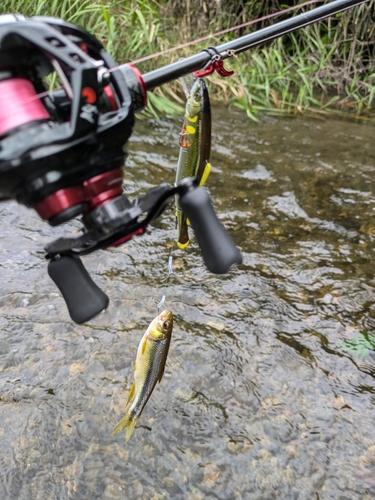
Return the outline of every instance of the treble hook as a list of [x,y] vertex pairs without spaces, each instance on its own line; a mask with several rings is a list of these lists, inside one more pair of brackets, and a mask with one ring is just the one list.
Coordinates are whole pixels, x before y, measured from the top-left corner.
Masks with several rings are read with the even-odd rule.
[[162,297],[161,301],[157,304],[158,314],[160,313],[160,309],[165,303],[166,298],[165,295],[162,295]]

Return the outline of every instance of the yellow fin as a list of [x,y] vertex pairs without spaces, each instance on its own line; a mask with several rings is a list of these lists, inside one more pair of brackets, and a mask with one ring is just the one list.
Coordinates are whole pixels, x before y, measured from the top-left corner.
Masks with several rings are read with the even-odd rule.
[[125,443],[129,440],[133,433],[138,419],[137,418],[133,419],[131,418],[130,413],[129,411],[120,421],[113,430],[112,435],[116,434],[125,428],[126,430],[126,434]]
[[188,246],[189,242],[188,240],[188,242],[183,244],[184,243],[177,242],[177,246],[181,249],[185,249]]
[[130,401],[134,398],[136,387],[136,382],[134,382],[131,387],[128,397],[128,399],[126,403],[126,407],[128,405]]
[[145,351],[147,343],[147,338],[146,338],[143,340],[141,354],[143,355]]
[[186,223],[189,227],[191,224],[189,219],[186,219]]
[[209,163],[207,163],[204,169],[201,179],[199,183],[200,186],[203,186],[207,180],[207,179],[209,176],[211,169],[211,164]]
[[127,443],[133,433],[138,419],[129,419],[129,422],[126,428],[126,434],[125,443]]

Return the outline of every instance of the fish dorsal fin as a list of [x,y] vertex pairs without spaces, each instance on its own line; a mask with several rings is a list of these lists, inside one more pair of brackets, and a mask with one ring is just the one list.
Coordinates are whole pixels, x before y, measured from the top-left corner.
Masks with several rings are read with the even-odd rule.
[[131,387],[128,397],[128,399],[126,403],[126,407],[130,402],[133,398],[134,398],[136,390],[136,382],[134,382]]

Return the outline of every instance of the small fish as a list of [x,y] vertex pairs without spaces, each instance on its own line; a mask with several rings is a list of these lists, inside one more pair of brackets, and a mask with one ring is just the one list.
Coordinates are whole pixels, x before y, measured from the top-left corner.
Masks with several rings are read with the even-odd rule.
[[125,443],[129,440],[134,431],[137,422],[143,410],[155,387],[157,381],[161,382],[164,371],[170,343],[173,326],[173,316],[172,312],[168,310],[164,310],[161,314],[156,317],[150,324],[142,338],[138,347],[134,372],[134,382],[131,388],[126,405],[126,414],[120,421],[112,432],[112,436],[125,428],[126,430],[126,436]]
[[[199,185],[203,185],[206,181],[210,172],[211,166],[209,160],[211,145],[211,114],[209,98],[207,87],[202,79],[198,78],[194,82],[187,99],[185,111],[184,121],[179,141],[180,149],[176,175],[176,184],[186,177],[197,177]],[[178,196],[176,196],[176,207],[177,227],[178,233],[177,244],[179,248],[185,248],[189,243],[188,228],[189,222],[184,215],[181,209]],[[187,84],[184,83],[184,90]]]

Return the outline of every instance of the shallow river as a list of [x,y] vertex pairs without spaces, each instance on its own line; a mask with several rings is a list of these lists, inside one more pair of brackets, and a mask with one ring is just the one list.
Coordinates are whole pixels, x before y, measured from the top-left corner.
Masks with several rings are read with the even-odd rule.
[[[375,124],[326,119],[286,118],[264,118],[258,123],[250,122],[239,112],[213,109],[213,170],[207,184],[218,215],[242,252],[244,263],[223,277],[210,274],[205,268],[195,239],[185,252],[174,247],[174,212],[172,205],[145,234],[120,247],[85,257],[83,261],[94,279],[111,299],[109,310],[82,327],[71,322],[62,299],[47,274],[43,246],[58,236],[76,234],[80,226],[77,220],[57,229],[49,227],[32,212],[11,202],[0,205],[1,228],[0,295],[0,437],[0,498],[15,500],[215,499],[284,500],[373,499],[375,494],[375,248]],[[125,447],[123,431],[112,438],[111,431],[123,414],[132,379],[137,346],[148,324],[157,314],[156,305],[164,294],[176,320],[164,379],[154,392],[131,439]],[[141,195],[157,183],[174,181],[180,122],[139,122],[130,144],[124,184],[130,199]],[[174,273],[168,277],[168,256],[173,255]]]

